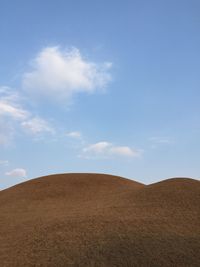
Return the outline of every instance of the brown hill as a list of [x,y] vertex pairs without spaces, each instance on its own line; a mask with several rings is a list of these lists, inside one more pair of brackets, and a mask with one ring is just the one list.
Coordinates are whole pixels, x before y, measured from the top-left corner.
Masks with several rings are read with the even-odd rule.
[[110,267],[115,266],[147,266],[154,267],[161,266],[200,267],[200,182],[192,179],[182,178],[170,179],[148,186],[123,178],[109,175],[97,174],[63,174],[48,176],[28,181],[0,192],[0,266],[5,267],[54,266],[59,267],[74,266],[97,266],[101,267],[106,266]]

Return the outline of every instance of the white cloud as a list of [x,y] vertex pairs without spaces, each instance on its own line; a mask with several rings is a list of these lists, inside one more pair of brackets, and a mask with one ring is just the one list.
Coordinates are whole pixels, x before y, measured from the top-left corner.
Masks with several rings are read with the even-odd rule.
[[52,134],[54,133],[54,129],[48,124],[48,122],[43,119],[38,117],[35,117],[29,120],[21,122],[21,126],[28,132],[35,135],[38,134],[46,132],[48,132]]
[[5,173],[6,176],[15,177],[23,178],[27,176],[27,173],[25,169],[21,168],[17,168],[15,169],[14,169],[10,171]]
[[92,144],[84,148],[83,151],[85,153],[92,153],[96,154],[107,153],[109,148],[112,147],[112,144],[108,142],[104,141],[99,142],[94,144]]
[[93,144],[90,145],[84,148],[83,149],[83,156],[85,155],[86,157],[99,156],[108,157],[113,155],[116,156],[135,157],[140,157],[142,153],[142,150],[139,150],[133,149],[127,146],[116,146],[113,144],[109,142],[105,141],[103,141]]
[[9,87],[1,87],[0,90],[0,117],[9,117],[16,120],[21,120],[25,119],[29,116],[29,112],[23,109],[19,103],[19,97],[17,93],[12,91],[11,90]]
[[82,57],[81,53],[76,47],[66,51],[62,51],[59,47],[46,47],[37,55],[32,64],[33,70],[24,74],[23,79],[23,88],[27,91],[37,94],[47,96],[51,96],[55,98],[61,99],[70,97],[74,94],[80,92],[93,92],[98,89],[103,89],[111,79],[111,76],[109,70],[113,64],[109,62],[106,62],[102,64],[98,64],[90,61]]
[[7,103],[0,100],[0,116],[9,116],[15,119],[17,119],[21,120],[26,118],[28,113],[24,110],[18,107],[16,107],[10,103]]
[[10,143],[10,142],[16,134],[23,129],[28,133],[35,135],[40,135],[45,132],[54,133],[54,129],[50,126],[48,122],[43,119],[39,117],[35,117],[31,112],[23,108],[21,104],[23,98],[14,90],[3,85],[0,89],[0,145],[6,145]]
[[22,108],[20,104],[20,98],[18,94],[10,88],[5,86],[1,86],[3,87],[0,87],[0,145],[8,145],[12,139],[15,133],[15,130],[18,124],[29,116],[29,112]]
[[134,157],[138,157],[141,153],[142,152],[138,150],[134,150],[127,146],[115,146],[117,147],[112,147],[110,150],[111,153],[115,155],[125,156]]
[[79,131],[75,131],[67,133],[67,136],[72,138],[79,139],[83,136],[82,135]]

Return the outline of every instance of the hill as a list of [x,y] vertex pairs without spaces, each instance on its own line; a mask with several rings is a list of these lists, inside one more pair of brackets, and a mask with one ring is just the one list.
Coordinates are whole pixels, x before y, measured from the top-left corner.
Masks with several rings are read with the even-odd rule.
[[154,267],[161,266],[200,267],[200,182],[189,178],[177,178],[165,180],[151,185],[145,185],[121,177],[99,174],[61,174],[38,178],[20,184],[0,192],[0,261],[2,267],[13,267],[46,266],[50,267],[83,266],[89,267],[94,266],[104,267],[119,266],[147,266]]

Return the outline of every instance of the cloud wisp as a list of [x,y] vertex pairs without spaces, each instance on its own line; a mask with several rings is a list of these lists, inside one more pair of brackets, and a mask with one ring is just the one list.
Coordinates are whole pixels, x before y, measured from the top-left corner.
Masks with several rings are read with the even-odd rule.
[[174,142],[175,141],[168,137],[151,137],[152,138],[149,138],[150,143],[151,141],[151,147],[152,149],[156,149],[160,147],[172,145]]
[[71,131],[73,132],[68,132],[66,135],[71,138],[77,139],[81,139],[82,137],[82,136],[81,132],[77,131]]
[[22,120],[26,119],[29,115],[29,112],[21,107],[20,103],[19,102],[19,97],[18,93],[12,90],[8,87],[2,87],[2,90],[0,90],[0,117],[8,117],[12,119],[18,120]]
[[50,126],[48,122],[43,119],[38,117],[35,117],[28,120],[22,122],[21,125],[25,130],[26,131],[31,134],[35,135],[47,132],[48,133],[54,134],[55,133],[54,129]]
[[101,90],[105,88],[111,79],[110,69],[113,64],[109,62],[105,62],[101,64],[95,63],[83,58],[78,48],[72,48],[65,51],[61,50],[57,45],[56,47],[47,47],[40,51],[37,56],[33,59],[32,64],[32,69],[28,72],[24,73],[22,82],[24,90],[30,93],[37,95],[48,97],[52,97],[55,99],[67,99],[71,98],[74,94],[82,92],[91,93],[97,90]]
[[114,156],[125,157],[140,157],[142,154],[142,150],[136,149],[134,149],[128,146],[117,146],[109,142],[105,141],[101,141],[87,146],[83,148],[82,152],[82,156],[87,158],[96,157],[101,157],[105,158]]
[[10,171],[5,173],[6,176],[9,176],[15,178],[23,178],[27,177],[27,173],[25,169],[21,168],[18,168],[14,169]]
[[42,118],[34,116],[33,112],[22,107],[22,97],[14,90],[8,87],[1,87],[0,90],[0,145],[8,145],[15,135],[17,133],[22,130],[25,130],[26,133],[34,135],[49,133],[54,134],[54,129],[50,126],[48,122]]

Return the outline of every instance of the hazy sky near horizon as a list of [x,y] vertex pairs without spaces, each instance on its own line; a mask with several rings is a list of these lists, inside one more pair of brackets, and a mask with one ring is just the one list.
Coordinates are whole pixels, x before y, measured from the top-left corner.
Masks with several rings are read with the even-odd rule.
[[115,1],[79,0],[0,0],[0,155],[0,190],[28,179],[53,173],[74,172],[100,172],[119,175],[147,183],[170,177],[179,176],[200,177],[199,161],[200,157],[200,52],[200,2],[196,0],[150,0]]

